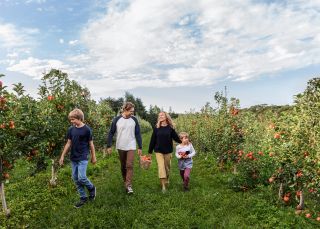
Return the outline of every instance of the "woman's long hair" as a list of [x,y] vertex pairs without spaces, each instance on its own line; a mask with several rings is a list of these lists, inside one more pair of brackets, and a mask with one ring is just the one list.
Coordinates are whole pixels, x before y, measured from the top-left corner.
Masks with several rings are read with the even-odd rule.
[[167,112],[162,111],[162,112],[159,113],[158,116],[156,127],[156,128],[160,128],[161,124],[160,119],[159,121],[159,117],[160,113],[164,113],[166,117],[166,121],[169,126],[174,129],[174,124],[171,117],[170,116]]

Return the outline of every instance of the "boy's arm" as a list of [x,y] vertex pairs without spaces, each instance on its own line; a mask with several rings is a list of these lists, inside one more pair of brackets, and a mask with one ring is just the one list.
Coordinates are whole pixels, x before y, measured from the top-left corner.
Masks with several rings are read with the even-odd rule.
[[68,152],[71,145],[71,139],[68,139],[66,145],[64,147],[63,151],[59,160],[59,164],[62,165],[63,165],[64,162],[64,158],[67,152]]
[[92,164],[96,164],[97,160],[96,159],[95,148],[93,142],[94,141],[91,141],[89,142],[91,154],[91,162]]

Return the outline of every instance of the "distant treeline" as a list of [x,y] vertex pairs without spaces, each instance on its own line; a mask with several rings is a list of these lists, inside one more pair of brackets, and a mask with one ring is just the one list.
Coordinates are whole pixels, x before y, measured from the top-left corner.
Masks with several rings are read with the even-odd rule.
[[[115,98],[109,97],[105,99],[101,99],[100,103],[101,102],[105,102],[108,103],[111,108],[114,112],[115,116],[116,115],[120,114],[122,105],[124,101],[131,102],[135,105],[135,115],[136,115],[143,119],[147,121],[154,127],[157,121],[157,119],[159,112],[163,111],[163,108],[161,108],[156,105],[150,105],[149,109],[147,110],[143,103],[141,99],[139,98],[133,97],[135,96],[128,92],[126,92],[124,96],[125,97]],[[168,112],[172,118],[177,118],[178,114],[174,112],[170,107]]]
[[[135,106],[135,114],[141,118],[147,121],[153,126],[155,126],[159,112],[163,111],[163,108],[161,108],[156,105],[150,105],[148,111],[143,103],[143,101],[139,98],[137,98],[132,94],[127,91],[123,97],[116,98],[108,97],[105,99],[101,99],[100,103],[101,102],[107,102],[114,112],[115,115],[120,114],[122,104],[126,101],[132,102]],[[293,105],[277,105],[260,104],[245,108],[239,109],[255,113],[257,116],[270,112],[275,114],[279,114],[283,112],[288,112],[293,110]],[[171,107],[170,107],[168,112],[173,119],[177,118],[179,115],[179,113],[174,112]],[[210,104],[208,101],[201,110],[201,112],[205,112]]]

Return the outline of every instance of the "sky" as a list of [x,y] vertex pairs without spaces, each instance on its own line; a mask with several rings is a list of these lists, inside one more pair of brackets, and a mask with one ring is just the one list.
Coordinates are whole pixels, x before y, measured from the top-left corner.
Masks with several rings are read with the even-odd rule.
[[14,83],[21,82],[29,94],[36,98],[42,75],[55,67],[67,73],[70,77],[89,89],[93,98],[97,100],[111,96],[115,98],[123,97],[126,91],[141,99],[148,110],[151,105],[156,105],[167,111],[171,108],[175,112],[199,111],[208,101],[214,106],[214,93],[227,89],[227,96],[238,98],[242,108],[260,104],[278,105],[293,104],[295,94],[303,92],[309,80],[320,75],[320,0],[157,0],[0,0],[0,72],[6,76],[0,80],[9,87]]

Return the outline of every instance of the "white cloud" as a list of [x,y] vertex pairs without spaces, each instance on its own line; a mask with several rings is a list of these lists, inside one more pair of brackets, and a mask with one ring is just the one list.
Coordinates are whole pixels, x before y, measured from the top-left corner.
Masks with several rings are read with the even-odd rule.
[[80,42],[77,40],[71,40],[68,42],[70,43],[68,44],[73,46],[78,44]]
[[[230,0],[222,1],[214,0],[210,1],[204,0],[192,1],[178,0],[174,1],[164,0],[137,0],[127,1],[113,0],[109,1],[97,0],[96,4],[105,4],[106,14],[91,19],[83,29],[79,39],[64,41],[61,37],[59,43],[67,43],[71,46],[81,47],[80,54],[70,56],[63,61],[59,60],[40,59],[33,57],[18,59],[23,57],[12,54],[17,52],[16,48],[23,48],[30,47],[30,37],[39,32],[35,29],[20,29],[11,24],[0,24],[0,47],[13,48],[7,56],[10,60],[8,70],[20,72],[37,78],[41,77],[43,72],[53,68],[65,69],[71,76],[87,86],[97,96],[103,96],[106,91],[128,90],[139,87],[169,87],[211,85],[222,80],[246,81],[268,74],[274,74],[286,70],[298,69],[307,66],[320,64],[320,0],[307,0],[273,1],[269,3],[247,0],[238,1]],[[44,3],[44,0],[29,0],[29,3]]]
[[43,75],[43,73],[48,72],[53,68],[61,70],[71,74],[72,75],[74,74],[76,69],[71,67],[71,66],[65,64],[61,61],[59,60],[45,59],[41,60],[36,58],[30,57],[29,58],[21,60],[16,64],[10,65],[7,69],[8,71],[12,71],[22,73],[32,77],[35,79],[41,79]]
[[26,0],[25,3],[28,4],[32,3],[41,4],[46,3],[46,0]]
[[0,48],[10,49],[19,47],[34,46],[33,42],[32,37],[33,36],[39,33],[39,30],[34,28],[17,28],[15,25],[7,23],[1,23],[0,21]]
[[64,39],[60,38],[59,41],[60,44],[63,44],[64,43]]
[[11,52],[13,53],[9,53],[8,52],[7,57],[11,59],[12,58],[17,58],[19,56],[18,52]]
[[247,0],[239,1],[188,1],[178,0],[173,2],[168,0],[137,0],[129,2],[110,1],[105,16],[90,20],[82,32],[81,41],[89,52],[73,58],[80,65],[86,68],[90,76],[98,78],[102,81],[98,85],[110,85],[113,90],[147,86],[161,86],[166,87],[191,85],[189,86],[212,84],[222,79],[247,80],[266,74],[273,74],[283,70],[297,69],[313,64],[320,64],[320,49],[319,42],[320,26],[320,1],[303,1],[295,0],[269,3],[255,2]]
[[15,27],[14,25],[10,24],[0,24],[0,46],[9,48],[18,46],[22,46],[25,42],[24,39]]

